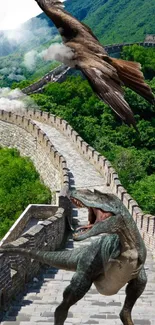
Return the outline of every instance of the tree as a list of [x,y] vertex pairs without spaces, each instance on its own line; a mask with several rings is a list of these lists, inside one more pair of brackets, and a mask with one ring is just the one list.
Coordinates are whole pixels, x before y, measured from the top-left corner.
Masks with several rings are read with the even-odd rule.
[[132,196],[136,198],[136,200],[142,209],[147,213],[155,215],[155,185],[154,187],[155,181],[155,174],[154,174],[145,177],[139,181],[136,182],[132,187],[131,192]]
[[38,173],[30,160],[31,159],[20,157],[19,152],[15,149],[0,148],[0,238],[7,232],[9,228],[24,210],[28,204],[45,204],[51,202],[51,194],[49,189],[45,185],[40,182]]
[[155,49],[153,48],[147,48],[135,44],[131,46],[127,46],[123,47],[123,49],[121,53],[121,57],[126,60],[139,62],[142,66],[142,69],[146,78],[148,79],[152,79],[155,75]]

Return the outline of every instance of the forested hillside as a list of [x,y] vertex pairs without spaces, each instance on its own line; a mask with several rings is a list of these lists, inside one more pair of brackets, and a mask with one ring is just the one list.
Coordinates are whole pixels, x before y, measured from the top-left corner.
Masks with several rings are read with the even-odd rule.
[[[75,16],[81,21],[83,21],[91,27],[98,38],[105,44],[111,44],[119,42],[128,42],[141,41],[145,38],[146,34],[155,34],[154,26],[155,4],[154,0],[146,1],[148,0],[99,0],[95,1],[91,0],[67,0],[65,3],[65,9]],[[22,52],[30,50],[44,44],[52,39],[57,33],[57,31],[50,19],[43,13],[34,18],[30,19],[25,23],[21,25],[20,29],[9,31],[0,31],[0,56],[3,56],[20,51]]]
[[[44,49],[49,47],[53,43],[60,41],[60,38],[56,37],[55,36],[57,32],[56,29],[51,27],[52,23],[42,14],[37,17],[31,19],[25,23],[18,29],[10,31],[0,31],[0,87],[6,87],[11,86],[13,82],[18,82],[23,81],[27,79],[31,79],[34,81],[41,77],[60,63],[52,62],[46,62],[39,55]],[[37,65],[37,71],[35,70]]]
[[[0,87],[10,87],[14,82],[18,82],[28,80],[32,80],[31,84],[32,83],[34,82],[56,67],[59,63],[55,61],[47,61],[45,62],[41,57],[37,56],[37,53],[39,53],[49,46],[49,42],[45,44],[37,47],[35,50],[29,51],[27,57],[26,57],[24,52],[20,51],[3,57],[0,57]],[[53,42],[51,40],[50,44]],[[54,44],[56,42],[54,41],[53,41]]]
[[[69,0],[65,2],[65,9],[75,16],[81,21],[83,21],[91,27],[93,31],[103,44],[109,44],[127,42],[143,41],[147,33],[148,34],[155,34],[154,16],[155,18],[155,1],[153,0],[148,1],[148,0],[99,0],[94,1],[92,0]],[[44,13],[39,16],[45,18],[46,16]],[[48,24],[50,20],[47,18]]]
[[32,162],[27,158],[20,157],[19,153],[16,149],[0,148],[0,238],[2,238],[12,225],[15,221],[29,204],[49,204],[51,201],[51,194],[49,189],[45,185],[40,182],[38,173],[35,169]]
[[155,33],[154,19],[155,13],[155,0],[147,0],[100,0],[96,1],[88,0],[85,1],[81,0],[66,1],[66,9],[76,16],[78,19],[82,20],[92,28],[94,32],[103,44],[109,44],[126,42],[143,41],[146,34],[151,34]]

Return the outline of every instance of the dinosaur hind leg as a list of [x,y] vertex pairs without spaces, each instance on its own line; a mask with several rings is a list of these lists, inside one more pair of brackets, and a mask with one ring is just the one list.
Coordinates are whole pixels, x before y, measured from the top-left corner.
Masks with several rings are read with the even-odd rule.
[[64,291],[63,296],[63,300],[61,304],[56,308],[54,316],[54,325],[63,325],[67,317],[69,308],[82,298],[87,292],[90,288],[92,284],[92,281],[88,278],[87,278],[83,272],[77,272],[79,273],[75,273],[72,279],[70,284]]
[[144,268],[142,268],[137,278],[134,279],[129,282],[126,288],[126,297],[123,308],[122,309],[120,313],[120,317],[123,324],[124,325],[134,325],[133,320],[132,322],[131,312],[134,305],[136,301],[140,296],[143,292],[145,288],[147,281],[146,273],[145,272]]

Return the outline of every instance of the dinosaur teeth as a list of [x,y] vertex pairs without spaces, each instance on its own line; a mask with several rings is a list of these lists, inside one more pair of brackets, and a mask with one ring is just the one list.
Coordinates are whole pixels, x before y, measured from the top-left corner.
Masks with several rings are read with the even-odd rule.
[[76,205],[78,207],[82,207],[80,208],[84,207],[86,207],[82,204],[83,203],[78,200],[74,198],[71,198],[72,203]]

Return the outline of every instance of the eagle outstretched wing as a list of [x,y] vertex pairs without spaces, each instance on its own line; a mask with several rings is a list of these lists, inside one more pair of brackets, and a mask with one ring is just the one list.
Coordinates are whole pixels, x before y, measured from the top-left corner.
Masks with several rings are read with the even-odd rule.
[[130,107],[124,98],[122,89],[120,85],[115,81],[111,78],[102,73],[99,69],[95,68],[83,68],[82,70],[84,74],[88,80],[93,90],[98,96],[101,99],[112,108],[115,113],[128,125],[133,125],[136,129],[136,125],[133,113]]
[[65,43],[76,37],[78,35],[89,37],[91,36],[94,41],[95,39],[98,43],[98,40],[89,27],[83,23],[78,21],[78,20],[65,10],[63,9],[64,7],[63,2],[55,0],[35,0],[41,8],[53,22],[58,29],[61,36],[66,40],[62,41]]
[[123,94],[122,85],[129,87],[150,102],[154,104],[155,100],[154,96],[149,86],[145,83],[143,73],[140,71],[141,67],[139,63],[116,59],[109,57],[105,50],[89,27],[79,21],[69,13],[63,9],[63,3],[56,0],[35,0],[41,8],[53,22],[58,29],[62,37],[63,43],[72,50],[74,54],[72,60],[71,66],[75,66],[77,69],[81,70],[88,80],[92,88],[99,98],[109,105],[122,120],[129,125],[132,124],[136,129],[136,124],[132,110],[124,98]]

